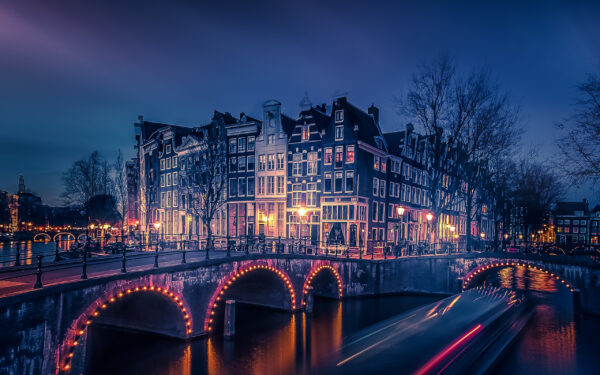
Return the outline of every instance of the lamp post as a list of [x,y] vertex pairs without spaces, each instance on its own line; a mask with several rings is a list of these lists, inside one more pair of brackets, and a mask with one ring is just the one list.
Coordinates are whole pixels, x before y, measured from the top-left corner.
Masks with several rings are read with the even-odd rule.
[[[433,214],[430,212],[429,211],[426,215],[427,223],[427,229],[426,231],[428,248],[430,248],[431,244],[431,231],[430,224],[433,218]],[[435,251],[434,254],[435,256]]]
[[[450,224],[449,229],[452,235],[453,241],[454,243],[454,237],[455,239],[454,233],[456,229],[455,226],[451,225]],[[450,254],[450,249],[449,252]]]
[[302,238],[302,220],[306,213],[306,212],[305,208],[301,207],[298,209],[299,221],[299,247],[301,246]]
[[[397,213],[400,220],[400,227],[401,233],[403,232],[402,225],[403,219],[403,215],[405,211],[404,207],[400,206],[398,206],[397,209]],[[397,235],[398,239],[400,239],[398,234],[397,232]],[[401,241],[397,241],[399,242]]]

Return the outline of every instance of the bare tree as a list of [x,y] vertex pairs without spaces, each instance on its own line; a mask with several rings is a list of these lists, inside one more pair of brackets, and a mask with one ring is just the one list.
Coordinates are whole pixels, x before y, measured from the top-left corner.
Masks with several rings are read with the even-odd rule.
[[212,125],[200,129],[193,134],[199,143],[193,157],[193,162],[186,165],[185,175],[181,175],[187,180],[180,187],[187,195],[187,209],[190,214],[200,219],[201,223],[206,230],[207,252],[208,258],[208,250],[213,247],[213,231],[212,224],[216,214],[224,205],[226,201],[226,135],[224,126],[214,120]]
[[516,169],[514,193],[513,192],[515,206],[523,208],[523,223],[526,239],[529,240],[529,235],[541,229],[543,224],[544,218],[551,208],[551,205],[563,196],[565,190],[564,185],[560,179],[548,165],[541,163],[530,158],[524,158],[518,164]]
[[[433,213],[433,228],[438,228],[441,214],[452,205],[454,195],[447,192],[458,190],[457,180],[448,178],[455,170],[455,151],[460,132],[459,123],[453,121],[450,115],[452,106],[452,85],[455,74],[455,69],[448,56],[443,56],[428,63],[422,64],[412,78],[411,84],[405,99],[396,100],[400,107],[400,113],[415,121],[425,137],[426,143],[426,159],[429,163],[428,190],[429,199]],[[433,230],[434,236],[438,234]],[[435,236],[432,242],[436,242]]]
[[123,227],[125,223],[127,212],[127,176],[125,166],[125,164],[121,150],[119,149],[113,166],[114,172],[114,186],[115,194],[117,199],[117,203],[118,209],[123,219],[123,224],[121,228],[121,235],[123,235]]
[[578,86],[579,97],[577,103],[577,111],[567,120],[556,125],[561,130],[560,134],[561,138],[557,141],[557,145],[561,152],[560,166],[575,183],[591,182],[596,183],[600,178],[600,77],[590,75],[585,82]]
[[87,158],[77,161],[63,174],[62,179],[64,190],[61,195],[67,204],[75,203],[84,206],[92,197],[102,194],[113,195],[113,182],[110,174],[111,169],[107,161],[102,157],[98,151],[93,151]]

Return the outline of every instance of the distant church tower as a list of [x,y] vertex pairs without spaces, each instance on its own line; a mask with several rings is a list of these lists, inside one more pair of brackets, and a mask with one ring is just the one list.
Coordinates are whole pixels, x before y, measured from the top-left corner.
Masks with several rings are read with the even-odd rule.
[[19,176],[18,193],[21,194],[26,192],[26,189],[23,176],[21,175]]

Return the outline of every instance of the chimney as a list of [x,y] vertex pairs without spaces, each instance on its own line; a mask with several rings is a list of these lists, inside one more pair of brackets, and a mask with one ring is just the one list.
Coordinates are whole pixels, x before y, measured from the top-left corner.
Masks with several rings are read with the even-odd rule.
[[368,109],[368,113],[373,116],[374,119],[376,123],[379,123],[379,109],[372,104]]

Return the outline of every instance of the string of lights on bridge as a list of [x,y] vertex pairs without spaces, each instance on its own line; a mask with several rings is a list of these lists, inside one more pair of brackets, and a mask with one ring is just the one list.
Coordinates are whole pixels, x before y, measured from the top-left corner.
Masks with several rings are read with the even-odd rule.
[[545,267],[539,266],[525,262],[513,261],[501,261],[493,263],[479,266],[466,275],[464,279],[463,288],[462,286],[463,291],[467,289],[470,282],[474,280],[476,276],[488,270],[493,268],[504,267],[514,267],[519,266],[542,272],[549,275],[569,289],[570,292],[574,292],[573,286],[567,281]]
[[188,309],[182,297],[165,287],[150,285],[144,285],[122,290],[113,295],[111,295],[105,300],[90,314],[84,319],[78,321],[86,320],[76,328],[74,339],[68,343],[67,353],[65,362],[62,367],[63,372],[67,372],[71,369],[71,365],[75,350],[79,344],[79,340],[86,330],[89,325],[102,314],[103,310],[107,309],[109,305],[114,303],[129,295],[141,292],[149,292],[162,295],[170,299],[177,307],[181,312],[185,326],[185,333],[187,338],[192,332],[192,321]]
[[338,287],[338,297],[342,299],[343,285],[340,276],[337,270],[333,267],[329,265],[320,265],[312,270],[304,285],[303,289],[303,293],[304,297],[302,303],[303,306],[306,305],[306,297],[308,293],[308,289],[311,285],[314,277],[321,271],[325,269],[330,270],[336,279]]
[[287,274],[276,268],[268,265],[258,264],[260,265],[253,265],[244,267],[230,274],[216,291],[218,292],[214,295],[209,304],[209,310],[206,315],[205,322],[205,331],[210,332],[212,331],[214,319],[215,311],[223,297],[226,291],[230,288],[233,283],[248,273],[257,270],[266,270],[274,273],[283,281],[289,292],[292,310],[296,310],[296,299],[294,290],[291,282]]

